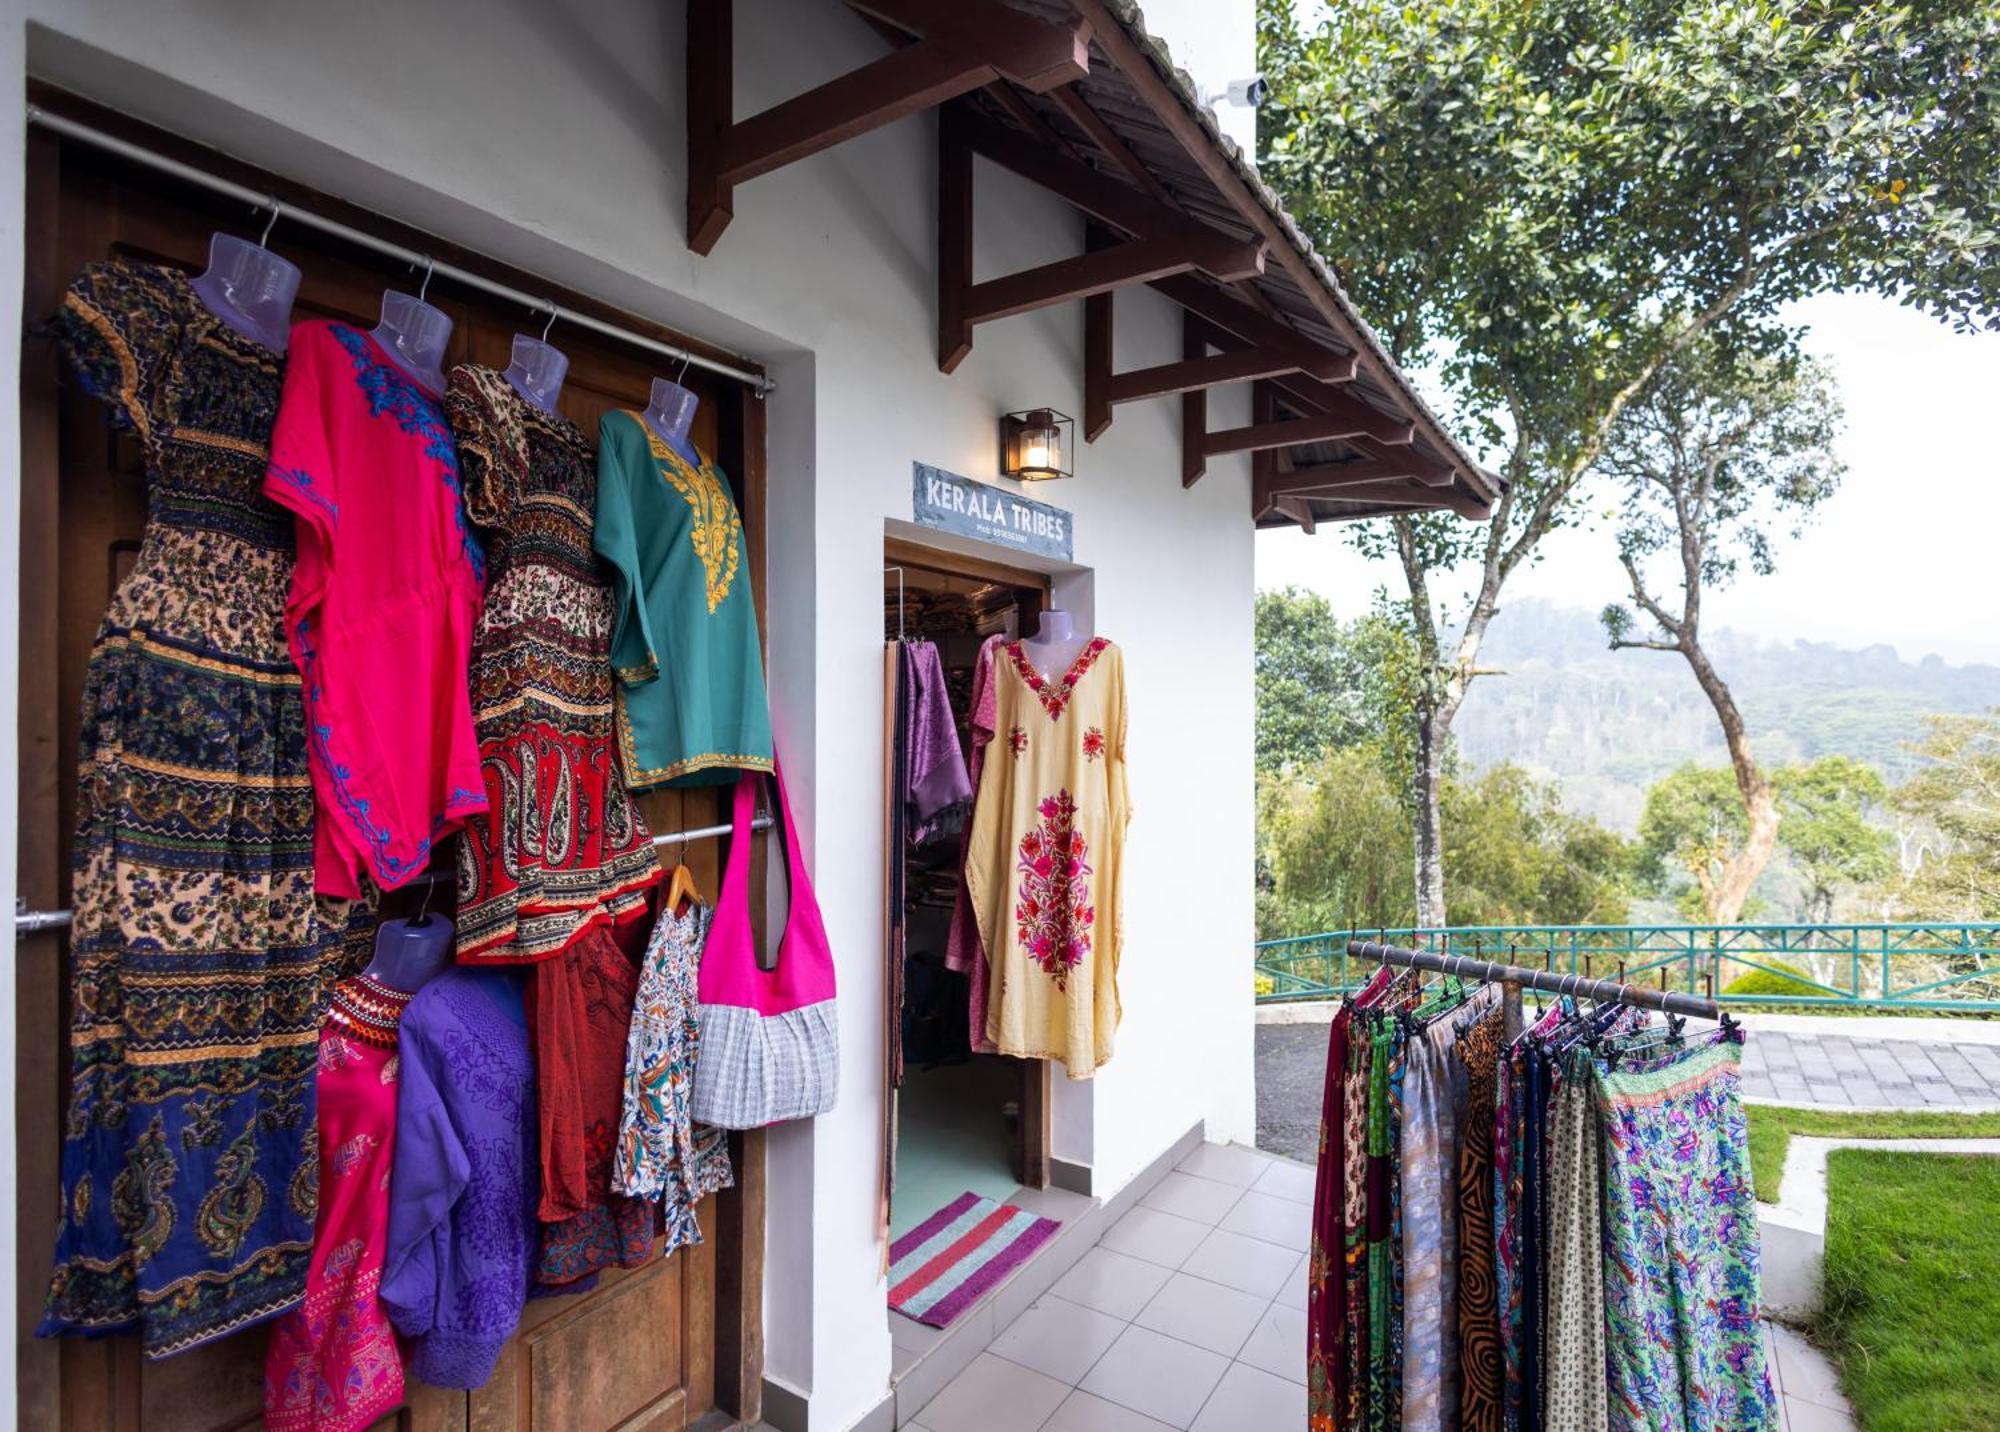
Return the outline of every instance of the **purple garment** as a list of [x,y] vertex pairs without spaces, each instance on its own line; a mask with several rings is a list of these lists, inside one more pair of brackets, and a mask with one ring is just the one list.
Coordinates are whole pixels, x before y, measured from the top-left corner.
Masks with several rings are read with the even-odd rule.
[[441,974],[419,992],[406,1009],[399,1031],[399,1095],[386,1254],[380,1296],[393,1324],[410,1342],[408,1373],[436,1386],[473,1389],[486,1383],[523,1310],[536,1251],[538,1186],[534,1076],[518,972],[458,967]]
[[905,713],[906,791],[911,843],[920,844],[961,831],[970,810],[972,791],[947,691],[943,667],[936,646],[926,640],[903,643],[902,655],[908,700]]

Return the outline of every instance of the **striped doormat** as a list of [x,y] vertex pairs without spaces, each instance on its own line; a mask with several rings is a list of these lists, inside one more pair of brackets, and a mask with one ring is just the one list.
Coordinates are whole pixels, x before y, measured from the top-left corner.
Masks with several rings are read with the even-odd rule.
[[944,1328],[1058,1232],[1061,1222],[967,1192],[893,1242],[889,1278],[889,1307],[915,1320],[934,1327]]

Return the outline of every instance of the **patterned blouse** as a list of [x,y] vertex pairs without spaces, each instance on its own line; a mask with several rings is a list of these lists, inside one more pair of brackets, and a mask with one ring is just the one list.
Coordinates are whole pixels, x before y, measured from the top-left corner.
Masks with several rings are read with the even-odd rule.
[[320,893],[353,898],[363,871],[383,890],[398,888],[426,869],[434,843],[487,806],[465,676],[484,578],[484,555],[462,511],[455,446],[440,405],[409,378],[371,335],[343,324],[314,319],[295,326],[264,492],[296,514],[300,550],[285,616],[292,654],[304,682],[316,807],[316,865]]
[[610,597],[592,548],[597,479],[591,445],[574,423],[528,404],[495,370],[462,365],[451,376],[445,411],[457,440],[467,510],[486,538],[488,584],[473,647],[471,682],[488,811],[468,824],[459,848],[458,958],[463,961],[529,962],[549,958],[591,925],[621,923],[645,914],[647,890],[661,875],[649,834],[631,799],[614,751]]
[[615,616],[611,656],[618,682],[618,731],[627,782],[634,789],[731,783],[739,770],[773,770],[771,732],[756,619],[738,513],[726,477],[705,455],[692,467],[647,428],[639,414],[614,410],[600,421],[595,546],[612,574]]
[[401,1403],[404,1384],[400,1352],[378,1295],[386,1243],[390,1179],[394,1157],[398,1074],[397,1037],[399,1020],[412,997],[364,974],[336,986],[319,1045],[319,1211],[304,1304],[275,1323],[266,1356],[264,1425],[273,1432],[357,1432],[370,1426]]
[[723,1131],[693,1122],[690,1105],[699,1038],[697,978],[701,951],[713,913],[712,908],[692,901],[683,913],[663,912],[655,925],[643,964],[627,1045],[625,1093],[614,1175],[616,1188],[661,1202],[667,1251],[702,1240],[695,1207],[710,1193],[733,1184],[733,1175]]

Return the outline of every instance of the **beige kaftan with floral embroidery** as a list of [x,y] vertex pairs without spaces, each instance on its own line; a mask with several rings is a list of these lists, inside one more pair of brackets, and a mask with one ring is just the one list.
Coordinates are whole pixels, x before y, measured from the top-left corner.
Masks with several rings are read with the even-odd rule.
[[1017,641],[995,649],[996,734],[984,760],[967,855],[966,882],[990,969],[986,1033],[999,1053],[1061,1060],[1072,1078],[1087,1078],[1110,1057],[1121,1012],[1116,981],[1121,939],[1120,874],[1129,810],[1125,766],[1126,713],[1121,652],[1102,637],[1091,639],[1059,681],[1038,673]]

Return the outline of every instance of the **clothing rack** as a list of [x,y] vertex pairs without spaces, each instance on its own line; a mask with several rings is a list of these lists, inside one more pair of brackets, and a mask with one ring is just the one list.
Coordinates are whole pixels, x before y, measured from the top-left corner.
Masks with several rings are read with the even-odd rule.
[[[16,936],[67,928],[72,918],[71,910],[37,911],[24,908],[24,902],[17,902],[14,926]],[[717,824],[657,835],[652,838],[652,845],[659,847],[734,834],[733,824]],[[441,872],[421,876],[397,888],[401,890],[418,890],[456,882],[456,873]],[[751,824],[752,834],[771,830],[774,821],[768,812],[757,811]]]
[[697,353],[534,296],[478,274],[377,237],[343,223],[279,201],[274,195],[263,193],[32,104],[25,109],[28,123],[238,202],[270,215],[272,223],[281,217],[340,240],[538,315],[686,364],[743,382],[761,398],[776,389],[776,382],[759,372]]
[[1345,947],[1349,956],[1397,966],[1516,986],[1553,994],[1581,997],[1603,1003],[1619,1003],[1713,1021],[1722,1017],[1717,1002],[1697,996],[1570,974],[1501,964],[1479,958],[1408,949],[1367,940],[1350,940]]

